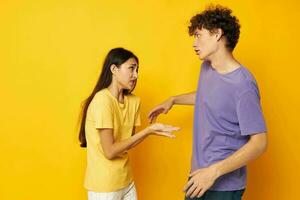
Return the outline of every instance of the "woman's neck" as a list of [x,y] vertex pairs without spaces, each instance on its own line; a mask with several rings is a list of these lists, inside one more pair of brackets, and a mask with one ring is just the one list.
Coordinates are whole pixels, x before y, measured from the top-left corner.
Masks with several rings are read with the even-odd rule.
[[124,101],[124,99],[123,88],[119,87],[117,83],[113,82],[108,86],[108,89],[113,96],[120,102],[123,103]]

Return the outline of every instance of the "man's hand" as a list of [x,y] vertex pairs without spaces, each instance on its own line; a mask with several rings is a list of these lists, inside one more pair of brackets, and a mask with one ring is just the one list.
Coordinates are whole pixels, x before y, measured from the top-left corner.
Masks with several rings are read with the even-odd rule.
[[173,102],[172,98],[169,98],[169,99],[165,101],[161,104],[157,106],[150,111],[148,115],[148,120],[149,118],[150,123],[155,122],[156,118],[162,113],[167,114],[172,107],[174,103]]
[[190,179],[184,188],[184,192],[186,192],[186,196],[192,198],[196,197],[199,198],[213,185],[215,181],[218,177],[218,173],[216,169],[212,166],[210,167],[199,169],[190,174]]

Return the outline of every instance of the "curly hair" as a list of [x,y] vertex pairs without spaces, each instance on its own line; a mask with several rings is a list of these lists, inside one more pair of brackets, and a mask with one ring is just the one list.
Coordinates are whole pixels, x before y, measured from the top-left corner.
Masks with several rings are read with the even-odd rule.
[[223,35],[226,39],[226,46],[231,52],[234,49],[238,41],[240,33],[240,26],[239,21],[236,17],[232,15],[232,10],[228,8],[227,8],[220,5],[213,6],[215,5],[209,5],[204,11],[194,16],[190,19],[190,26],[188,27],[190,36],[194,35],[197,28],[200,29],[204,28],[208,30],[212,33],[217,29],[219,28],[223,31]]

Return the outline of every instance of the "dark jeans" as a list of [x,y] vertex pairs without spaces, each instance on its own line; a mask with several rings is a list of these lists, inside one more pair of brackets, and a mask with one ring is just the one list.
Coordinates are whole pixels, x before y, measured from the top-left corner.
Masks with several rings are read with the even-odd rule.
[[204,193],[204,195],[199,198],[195,197],[193,198],[185,197],[185,200],[241,200],[244,192],[246,190],[242,189],[244,190],[228,191],[211,191],[209,190]]

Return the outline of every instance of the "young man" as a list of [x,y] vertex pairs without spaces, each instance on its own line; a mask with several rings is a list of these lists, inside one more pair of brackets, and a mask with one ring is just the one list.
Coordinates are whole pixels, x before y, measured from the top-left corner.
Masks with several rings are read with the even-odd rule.
[[260,98],[257,84],[251,73],[235,59],[232,53],[238,41],[240,32],[240,27],[238,19],[232,15],[230,9],[220,6],[211,6],[190,19],[189,34],[195,37],[193,47],[200,60],[203,60],[198,84],[198,88],[196,92],[171,97],[153,109],[148,116],[150,122],[155,121],[158,115],[162,113],[167,114],[174,104],[187,105],[195,105],[194,120],[193,151],[191,167],[191,172],[189,180],[184,189],[186,193],[186,200],[194,199],[201,200],[240,200],[246,187],[246,164],[260,155],[266,150],[267,142],[266,127],[260,103]]

